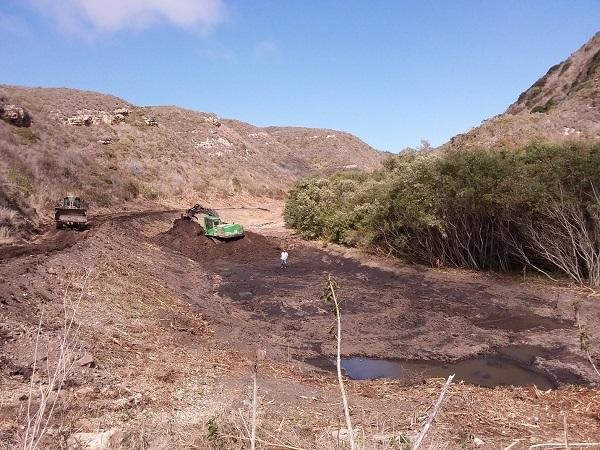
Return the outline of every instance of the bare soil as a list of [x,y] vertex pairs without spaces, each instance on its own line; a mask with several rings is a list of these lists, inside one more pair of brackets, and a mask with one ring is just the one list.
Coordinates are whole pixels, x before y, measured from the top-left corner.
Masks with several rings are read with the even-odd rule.
[[[0,247],[0,442],[12,449],[24,432],[29,385],[44,384],[44,374],[33,375],[33,357],[39,320],[43,311],[38,357],[52,367],[63,323],[63,299],[83,289],[85,293],[77,310],[79,356],[91,355],[93,364],[76,365],[60,397],[45,444],[49,448],[61,448],[72,433],[116,429],[126,432],[123,448],[243,448],[251,382],[251,368],[257,348],[267,350],[267,359],[259,364],[260,419],[259,434],[264,441],[303,448],[337,448],[336,432],[340,430],[341,406],[334,376],[309,362],[335,354],[334,339],[329,333],[333,317],[330,308],[320,299],[326,274],[336,277],[343,306],[343,355],[375,358],[453,362],[477,356],[500,354],[552,380],[560,388],[543,392],[534,386],[486,388],[464,384],[455,384],[429,439],[432,448],[472,448],[479,438],[487,449],[518,443],[512,449],[561,439],[564,413],[568,414],[572,441],[598,441],[600,437],[600,393],[597,378],[579,348],[579,333],[573,322],[573,302],[581,302],[582,316],[591,335],[600,323],[600,303],[589,292],[536,279],[523,280],[491,274],[409,267],[389,259],[301,241],[274,227],[266,235],[250,230],[243,239],[217,244],[204,237],[196,223],[179,219],[176,212],[150,211],[107,216],[97,219],[88,231],[51,231],[29,246]],[[416,435],[444,380],[415,377],[409,380],[348,381],[353,417],[367,448],[392,448],[393,441]],[[509,351],[517,345],[537,349],[526,361]],[[286,248],[290,254],[289,269],[279,269],[279,249]],[[208,422],[219,425],[218,443],[208,438]],[[591,348],[600,348],[598,337],[592,335]]]
[[[512,279],[472,275],[470,282],[456,281],[454,274],[406,266],[401,273],[366,266],[355,260],[293,240],[272,238],[251,232],[242,240],[216,244],[203,236],[199,224],[179,219],[158,241],[196,261],[218,280],[217,292],[227,306],[244,317],[238,327],[223,327],[224,335],[247,344],[247,350],[270,347],[273,357],[283,358],[289,356],[298,360],[334,354],[333,340],[326,335],[332,321],[331,310],[320,298],[326,274],[332,274],[339,286],[339,297],[344,301],[344,354],[386,358],[438,360],[451,361],[489,352],[513,344],[533,344],[543,349],[534,364],[550,373],[557,384],[594,382],[594,374],[579,349],[579,333],[573,321],[573,302],[578,298],[569,289],[520,283]],[[289,247],[290,258],[288,270],[279,267],[279,251]],[[213,315],[204,309],[211,324],[223,319],[219,314]],[[185,285],[174,285],[174,289],[185,290]],[[252,329],[261,331],[256,337]]]

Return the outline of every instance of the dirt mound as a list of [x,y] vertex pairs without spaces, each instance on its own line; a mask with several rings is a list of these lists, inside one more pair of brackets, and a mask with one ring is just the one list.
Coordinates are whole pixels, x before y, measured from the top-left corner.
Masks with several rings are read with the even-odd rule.
[[170,230],[158,236],[157,241],[162,245],[177,251],[192,259],[199,261],[213,260],[234,259],[238,261],[250,261],[256,258],[264,257],[273,259],[281,249],[276,241],[255,233],[246,231],[244,237],[234,240],[215,242],[204,235],[204,230],[198,223],[184,219],[177,219]]

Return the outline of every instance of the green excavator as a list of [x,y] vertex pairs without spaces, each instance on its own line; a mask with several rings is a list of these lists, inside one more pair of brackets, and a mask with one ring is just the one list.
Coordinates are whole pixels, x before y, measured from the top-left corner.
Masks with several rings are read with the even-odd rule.
[[244,236],[244,230],[242,225],[234,223],[224,223],[219,216],[217,211],[213,209],[207,208],[199,204],[198,203],[184,213],[183,218],[194,221],[200,224],[204,230],[204,234],[213,240],[222,241],[230,240],[240,238]]

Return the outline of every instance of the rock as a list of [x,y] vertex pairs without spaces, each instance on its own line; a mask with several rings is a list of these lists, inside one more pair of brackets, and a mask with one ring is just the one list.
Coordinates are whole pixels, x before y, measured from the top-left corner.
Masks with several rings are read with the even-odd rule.
[[117,123],[122,122],[125,120],[125,116],[121,114],[116,114],[108,113],[104,111],[100,112],[97,118],[95,118],[94,122],[101,122],[108,125],[112,125]]
[[89,126],[93,123],[93,119],[91,115],[77,115],[79,116],[75,116],[67,118],[67,124],[77,126]]
[[379,445],[390,446],[390,448],[397,448],[391,445],[406,444],[417,438],[417,434],[413,432],[406,432],[404,433],[382,433],[374,434],[372,437],[373,442],[379,444]]
[[114,142],[112,138],[102,138],[104,139],[99,139],[97,142],[103,145],[109,145],[113,143]]
[[29,127],[31,124],[31,117],[27,111],[23,108],[17,105],[11,104],[0,105],[0,119],[1,119],[15,126],[20,127]]
[[91,386],[84,386],[82,387],[77,389],[76,391],[76,395],[82,397],[89,396],[95,393],[95,388]]
[[210,137],[200,142],[194,144],[194,147],[198,149],[202,148],[203,149],[210,149],[216,147],[224,147],[229,148],[234,147],[232,143],[224,137],[219,136],[215,138]]
[[118,108],[113,111],[113,113],[116,117],[117,115],[125,117],[129,115],[130,114],[130,110],[128,108],[122,107],[123,108]]
[[122,114],[117,114],[115,113],[111,118],[110,124],[115,124],[124,122],[126,118],[126,116]]
[[243,300],[248,300],[253,298],[254,296],[253,292],[249,291],[239,291],[237,295],[238,299]]
[[158,121],[155,119],[156,118],[143,116],[143,119],[147,126],[158,126]]
[[204,117],[204,121],[216,127],[220,127],[221,125],[221,123],[216,116],[212,115],[210,115]]
[[83,356],[83,357],[76,361],[76,364],[83,367],[84,366],[92,367],[95,365],[95,361],[94,357],[90,354],[88,353]]
[[478,447],[480,447],[484,445],[484,441],[482,439],[475,437],[473,440],[473,444]]
[[125,433],[114,429],[111,430],[93,433],[75,433],[67,439],[67,448],[71,450],[103,450],[116,449],[120,448],[126,437]]

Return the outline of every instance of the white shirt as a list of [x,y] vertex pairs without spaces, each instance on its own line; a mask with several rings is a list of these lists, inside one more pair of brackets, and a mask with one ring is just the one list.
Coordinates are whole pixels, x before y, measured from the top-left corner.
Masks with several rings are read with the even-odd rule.
[[288,253],[285,251],[284,250],[281,254],[281,260],[283,261],[287,261],[288,257]]

